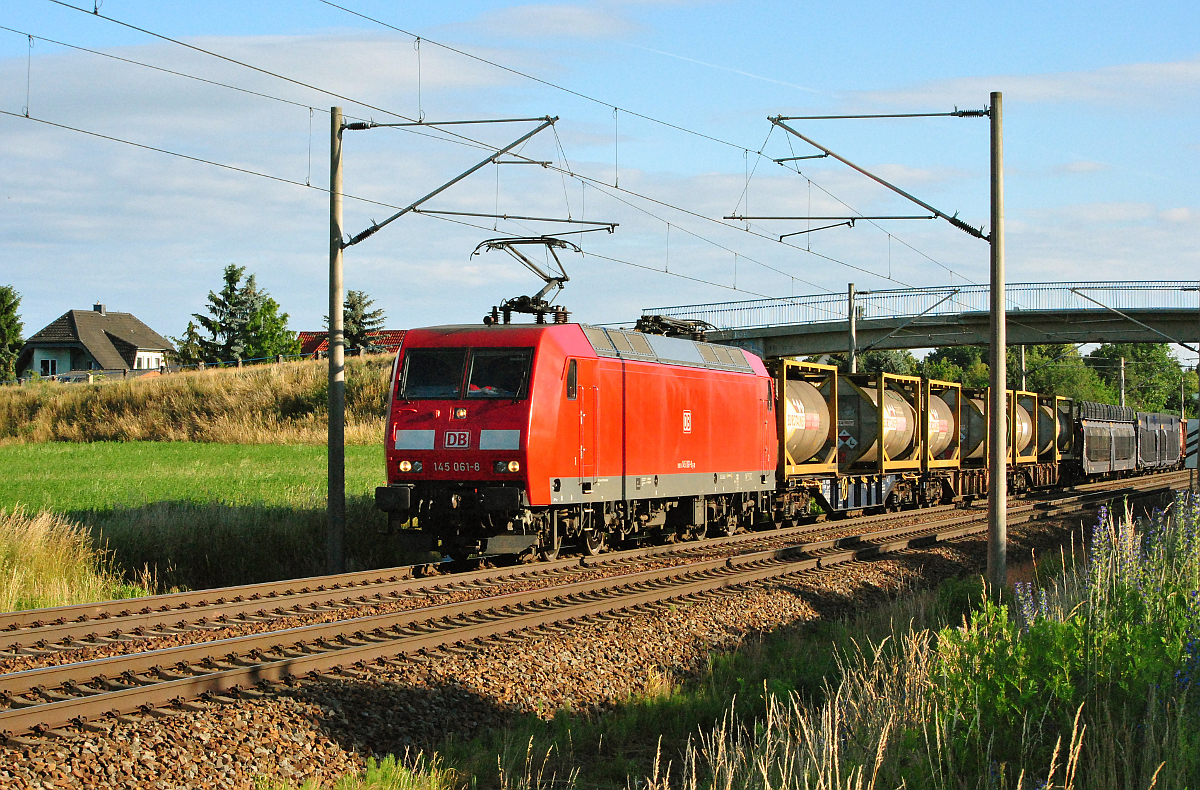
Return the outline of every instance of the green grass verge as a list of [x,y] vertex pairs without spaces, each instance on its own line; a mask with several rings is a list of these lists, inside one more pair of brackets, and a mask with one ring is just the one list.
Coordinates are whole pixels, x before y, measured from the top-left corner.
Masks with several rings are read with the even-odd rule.
[[[132,508],[165,501],[294,507],[315,507],[324,505],[327,469],[325,447],[308,445],[248,445],[178,442],[57,443],[0,445],[0,507],[24,506],[30,512],[46,508],[62,513]],[[348,496],[373,494],[374,486],[385,483],[382,446],[347,446],[346,451],[346,489]]]
[[[321,446],[256,445],[174,442],[12,444],[0,446],[0,508],[22,507],[31,514],[46,509],[65,516],[89,529],[96,551],[109,552],[112,566],[127,579],[155,580],[159,587],[198,589],[318,575],[325,571],[325,526],[326,450]],[[408,561],[392,539],[378,533],[386,521],[373,505],[373,488],[384,480],[382,449],[378,446],[346,447],[347,535],[348,563],[351,569],[394,566]]]

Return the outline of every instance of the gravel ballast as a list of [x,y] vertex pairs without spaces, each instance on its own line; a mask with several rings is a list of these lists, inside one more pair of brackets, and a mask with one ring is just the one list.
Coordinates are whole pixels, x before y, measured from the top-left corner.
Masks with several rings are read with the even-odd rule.
[[[947,577],[980,572],[986,563],[986,544],[981,535],[951,543],[706,596],[699,601],[657,606],[653,610],[522,633],[486,643],[396,661],[335,679],[309,680],[278,686],[261,697],[101,725],[102,732],[79,731],[78,738],[47,744],[0,747],[0,787],[252,787],[264,777],[300,785],[307,779],[327,780],[361,769],[368,756],[431,748],[449,735],[468,737],[484,730],[503,727],[519,714],[547,716],[564,707],[583,712],[597,712],[704,671],[713,651],[724,651],[781,626],[834,617],[879,604],[907,590],[934,585]],[[1010,562],[1061,544],[1069,529],[1093,519],[1089,516],[1017,526],[1010,531]]]

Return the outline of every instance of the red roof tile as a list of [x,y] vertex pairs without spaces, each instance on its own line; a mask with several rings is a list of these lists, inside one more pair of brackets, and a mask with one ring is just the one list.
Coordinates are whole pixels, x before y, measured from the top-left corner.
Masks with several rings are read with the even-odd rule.
[[[296,334],[301,343],[301,354],[310,358],[328,351],[328,333],[324,331],[301,331]],[[389,330],[385,329],[371,334],[375,344],[383,348],[386,352],[393,353],[397,352],[407,330]]]

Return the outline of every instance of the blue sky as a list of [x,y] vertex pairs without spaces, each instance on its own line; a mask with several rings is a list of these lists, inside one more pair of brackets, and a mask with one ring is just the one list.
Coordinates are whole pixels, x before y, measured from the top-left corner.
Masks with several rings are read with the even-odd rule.
[[[427,119],[559,115],[558,138],[543,132],[522,151],[602,182],[589,186],[541,167],[488,167],[430,204],[442,209],[619,221],[618,232],[583,236],[585,255],[565,258],[572,281],[560,300],[585,322],[631,321],[643,307],[841,290],[849,280],[870,289],[987,280],[987,246],[941,222],[890,222],[793,237],[802,250],[766,239],[798,225],[720,223],[736,207],[758,214],[795,214],[814,213],[846,213],[830,195],[866,214],[914,213],[908,205],[830,160],[808,162],[799,176],[768,159],[811,152],[770,130],[769,114],[942,111],[985,106],[991,89],[1005,92],[1008,269],[1010,281],[1197,278],[1200,10],[1188,3],[860,4],[617,2],[541,5],[395,3],[343,0],[346,7],[599,99],[592,102],[422,43],[419,105]],[[307,109],[343,104],[349,114],[381,120],[418,113],[417,52],[412,38],[311,0],[277,3],[105,1],[100,13],[383,108],[377,111],[253,72],[45,0],[9,0],[0,10],[1,26],[289,99],[297,108],[38,41],[30,54],[25,37],[0,30],[0,110],[22,114],[27,100],[31,116],[302,182],[327,182],[328,116]],[[293,329],[318,328],[326,309],[327,197],[317,191],[223,170],[0,115],[0,279],[21,291],[27,333],[94,300],[137,314],[161,332],[177,335],[229,262],[247,266],[291,315]],[[499,299],[535,291],[540,283],[504,255],[467,256],[479,241],[501,232],[544,232],[548,226],[485,221],[479,229],[411,215],[346,253],[347,285],[374,295],[395,327],[476,320]],[[976,226],[987,223],[987,121],[946,119],[808,122],[801,131]],[[484,157],[473,148],[389,130],[347,133],[345,191],[391,205],[408,203]],[[346,230],[357,231],[389,210],[349,200]],[[471,128],[470,134],[489,143],[507,143],[529,126]],[[615,131],[612,104],[725,142],[721,143],[619,112]],[[621,189],[613,191],[614,146]]]

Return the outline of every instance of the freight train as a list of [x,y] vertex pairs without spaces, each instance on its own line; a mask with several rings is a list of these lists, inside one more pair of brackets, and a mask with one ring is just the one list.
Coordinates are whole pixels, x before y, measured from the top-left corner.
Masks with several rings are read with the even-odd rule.
[[[681,337],[567,323],[493,325],[448,326],[409,330],[394,364],[386,432],[387,485],[376,489],[376,503],[412,550],[435,550],[458,559],[478,554],[552,557],[565,547],[591,554],[632,541],[675,541],[800,523],[821,513],[831,517],[965,501],[987,495],[989,391],[949,382],[885,373],[845,374],[828,365],[784,359],[764,360],[742,349]],[[1024,391],[1000,393],[1007,401],[1008,488],[1020,491],[1181,467],[1184,425],[1178,417]]]

